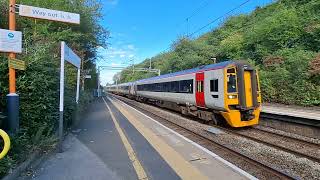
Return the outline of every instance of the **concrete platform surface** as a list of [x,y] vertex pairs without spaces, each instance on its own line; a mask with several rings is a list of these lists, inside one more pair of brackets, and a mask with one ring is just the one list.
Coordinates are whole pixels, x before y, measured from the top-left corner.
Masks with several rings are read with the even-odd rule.
[[65,139],[63,143],[63,153],[52,154],[49,158],[32,171],[34,172],[31,176],[23,177],[19,179],[56,180],[83,180],[122,179],[126,180],[137,179],[173,180],[180,179],[200,180],[205,179],[257,179],[199,145],[171,130],[144,114],[115,99],[107,97],[98,99],[88,108],[88,113],[84,115],[72,131]]
[[[78,180],[89,180],[87,179],[103,180],[107,179],[114,180],[121,179],[117,174],[112,171],[98,156],[93,153],[82,143],[77,139],[73,134],[68,135],[63,143],[64,152],[55,154],[46,161],[40,165],[30,179],[41,180]],[[20,177],[20,179],[24,179],[27,177]]]
[[262,112],[276,114],[280,115],[284,115],[296,117],[305,118],[315,120],[319,120],[320,122],[320,110],[294,106],[276,105],[267,104],[263,104],[262,107]]

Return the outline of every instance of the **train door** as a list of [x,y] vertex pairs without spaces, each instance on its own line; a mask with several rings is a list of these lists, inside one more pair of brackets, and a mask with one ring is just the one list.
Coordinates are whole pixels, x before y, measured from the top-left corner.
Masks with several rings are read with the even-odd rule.
[[252,80],[251,73],[250,71],[244,71],[244,80],[245,84],[244,82],[245,89],[246,105],[247,107],[251,107],[253,106],[252,91],[252,85],[251,78]]
[[204,72],[200,72],[202,73],[196,73],[196,91],[195,95],[196,101],[196,105],[201,107],[205,107],[205,103],[204,86]]

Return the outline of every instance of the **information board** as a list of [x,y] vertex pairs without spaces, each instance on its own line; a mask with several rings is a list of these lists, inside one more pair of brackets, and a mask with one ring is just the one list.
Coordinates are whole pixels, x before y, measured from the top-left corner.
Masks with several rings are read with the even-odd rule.
[[80,65],[81,61],[80,57],[73,52],[65,43],[64,46],[64,59],[78,68],[80,68]]
[[21,70],[25,70],[26,68],[26,66],[25,61],[16,59],[13,59],[9,58],[8,65],[10,68]]
[[21,53],[22,51],[22,33],[19,31],[13,31],[4,29],[0,29],[0,52],[4,52]]
[[54,21],[66,22],[67,23],[80,24],[80,16],[79,14],[61,11],[54,10],[43,8],[36,7],[32,6],[23,5],[19,5],[19,15],[22,16],[40,19],[44,19]]

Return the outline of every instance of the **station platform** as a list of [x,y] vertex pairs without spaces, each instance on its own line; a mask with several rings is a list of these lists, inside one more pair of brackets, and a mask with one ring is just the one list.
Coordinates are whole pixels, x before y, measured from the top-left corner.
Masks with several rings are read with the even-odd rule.
[[311,108],[294,106],[290,106],[273,104],[263,104],[262,107],[262,112],[266,113],[270,113],[272,114],[289,116],[301,118],[304,118],[312,120],[319,120],[320,122],[320,108]]
[[68,179],[93,179],[97,180],[108,179],[162,179],[172,180],[179,179],[195,179],[199,180],[206,179],[256,179],[256,178],[213,153],[161,124],[137,110],[111,97],[105,97],[96,100],[88,110],[89,113],[82,117],[82,119],[67,137],[63,144],[64,152],[51,155],[49,159],[42,163],[35,169],[33,175],[28,178],[41,180],[48,179],[57,179],[61,180]]

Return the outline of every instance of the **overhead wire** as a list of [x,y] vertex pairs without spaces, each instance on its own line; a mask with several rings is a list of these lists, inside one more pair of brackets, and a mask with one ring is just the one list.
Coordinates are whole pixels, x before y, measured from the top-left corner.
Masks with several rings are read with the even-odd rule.
[[[194,31],[186,36],[188,38],[192,37],[195,34],[204,29],[215,22],[221,19],[235,11],[245,5],[251,1],[252,0],[247,0],[243,2],[237,6],[220,16],[211,21],[205,25],[199,28],[195,31]],[[192,18],[191,17],[195,16],[196,13],[201,9],[209,4],[209,2],[207,1],[202,1],[205,2],[203,6],[201,6],[194,11],[193,12],[190,16],[186,17],[188,18]],[[164,50],[164,51],[168,51],[171,47],[170,45],[169,47]],[[240,29],[235,32],[239,32],[239,30],[244,28],[245,27],[241,27]],[[250,25],[249,26],[254,24],[254,23],[252,24],[248,24],[246,25]]]
[[196,15],[198,12],[199,14],[199,11],[207,6],[208,6],[208,5],[210,2],[210,0],[206,0],[201,3],[203,5],[201,5],[192,12],[191,15],[190,15],[185,19],[189,19]]
[[[211,1],[212,0],[203,0],[197,8],[193,10],[191,14],[185,18],[184,17],[184,21],[181,23],[175,26],[178,28],[182,25],[186,23],[187,23],[187,29],[189,28],[188,26],[189,20],[200,12],[200,10],[208,6]],[[164,50],[165,51],[169,50],[170,48],[170,46]],[[188,29],[187,31],[187,36],[188,34]]]
[[185,18],[184,18],[182,23],[178,23],[174,26],[176,27],[175,30],[176,28],[179,32],[180,27],[186,23],[187,23],[187,27],[188,25],[188,23],[190,19],[199,13],[201,9],[205,8],[210,2],[212,0],[203,0],[198,7],[194,9],[190,15]]
[[203,4],[201,5],[192,12],[191,15],[186,18],[185,19],[185,20],[187,24],[187,36],[189,33],[189,20],[200,12],[200,10],[206,7],[210,2],[210,0],[204,0],[206,1],[202,1],[204,2],[200,4]]
[[191,37],[195,34],[204,29],[215,22],[221,19],[227,15],[228,15],[236,10],[240,8],[252,0],[247,0],[245,1],[239,5],[234,8],[230,10],[226,13],[216,18],[205,25],[199,28],[195,31],[189,34],[187,37]]

